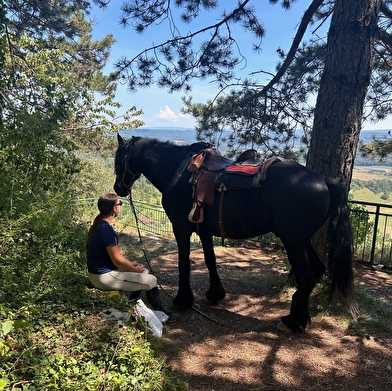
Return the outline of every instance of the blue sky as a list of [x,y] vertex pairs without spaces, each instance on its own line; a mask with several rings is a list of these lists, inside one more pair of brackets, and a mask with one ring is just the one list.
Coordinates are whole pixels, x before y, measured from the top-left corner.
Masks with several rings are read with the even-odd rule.
[[[270,5],[268,0],[258,0],[253,3],[257,6],[257,13],[266,31],[266,35],[263,39],[260,53],[255,53],[251,50],[252,36],[243,34],[240,30],[240,40],[241,50],[247,58],[247,63],[237,72],[243,75],[247,75],[251,72],[261,69],[273,73],[278,60],[276,49],[280,47],[287,52],[290,46],[300,20],[310,0],[298,0],[289,11],[284,11],[279,4]],[[145,122],[145,127],[163,127],[172,126],[190,128],[194,127],[195,122],[193,117],[182,114],[180,110],[183,105],[181,96],[192,96],[194,102],[204,102],[214,97],[219,90],[218,86],[207,79],[202,81],[192,80],[192,91],[187,95],[183,92],[170,93],[155,86],[139,90],[135,93],[130,93],[125,86],[119,85],[116,98],[122,104],[124,109],[134,105],[145,113],[139,118]],[[112,0],[104,11],[94,7],[90,16],[94,20],[93,37],[98,40],[107,34],[112,34],[116,42],[112,48],[111,55],[107,68],[108,73],[113,70],[113,63],[118,59],[124,56],[130,58],[151,45],[159,43],[170,37],[165,26],[158,26],[152,29],[148,29],[142,34],[137,34],[129,27],[125,28],[119,25],[119,21],[121,0]],[[203,15],[201,20],[188,25],[180,25],[182,32],[188,32],[196,27],[200,28],[204,24],[210,24],[218,15],[210,12]],[[392,118],[377,124],[365,124],[364,129],[372,130],[392,128]],[[220,0],[227,11],[233,8],[238,0]],[[322,33],[317,31],[323,38]]]

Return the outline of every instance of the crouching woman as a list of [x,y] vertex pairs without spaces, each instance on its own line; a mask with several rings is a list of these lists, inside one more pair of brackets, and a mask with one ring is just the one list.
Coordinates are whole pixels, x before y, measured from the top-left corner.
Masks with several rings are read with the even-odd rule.
[[118,238],[117,234],[112,226],[114,220],[120,213],[122,202],[116,194],[108,193],[99,197],[98,202],[98,208],[99,212],[88,232],[87,245],[87,258],[88,276],[91,283],[94,287],[103,290],[118,290],[127,292],[130,299],[136,299],[139,295],[141,290],[145,290],[147,299],[151,306],[155,310],[162,311],[169,316],[168,322],[176,322],[179,318],[179,314],[171,312],[164,308],[161,302],[156,277],[148,273],[148,270],[141,264],[132,262],[123,256],[118,245]]

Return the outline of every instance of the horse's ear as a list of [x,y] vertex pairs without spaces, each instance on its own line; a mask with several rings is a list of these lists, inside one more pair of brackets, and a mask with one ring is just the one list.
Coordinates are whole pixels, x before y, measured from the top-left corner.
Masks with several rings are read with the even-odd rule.
[[118,132],[117,134],[117,138],[119,146],[122,146],[125,142],[125,141]]

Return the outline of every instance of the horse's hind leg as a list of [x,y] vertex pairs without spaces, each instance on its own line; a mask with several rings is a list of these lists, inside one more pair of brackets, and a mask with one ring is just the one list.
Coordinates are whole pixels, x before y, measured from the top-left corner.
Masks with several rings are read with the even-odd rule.
[[225,297],[225,291],[221,283],[221,281],[217,271],[216,262],[216,258],[213,245],[213,240],[211,235],[200,233],[200,239],[202,244],[204,255],[205,262],[207,266],[209,272],[210,282],[210,286],[206,294],[207,302],[210,304],[216,304],[220,301]]
[[[305,246],[291,245],[286,245],[287,255],[296,279],[297,289],[295,293],[293,294],[290,314],[282,318],[282,323],[293,331],[299,331],[304,330],[308,323],[310,323],[309,302],[309,297],[316,282],[313,268],[310,263]],[[312,262],[314,261],[313,257],[314,253],[311,253]]]
[[319,257],[312,244],[309,242],[306,248],[306,250],[310,266],[312,269],[315,280],[316,283],[320,282],[322,277],[326,271],[326,267]]

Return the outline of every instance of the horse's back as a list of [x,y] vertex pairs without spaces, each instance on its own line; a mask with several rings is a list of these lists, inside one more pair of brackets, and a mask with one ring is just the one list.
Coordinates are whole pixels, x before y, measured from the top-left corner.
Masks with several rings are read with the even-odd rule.
[[[326,219],[330,202],[329,190],[322,176],[295,162],[285,161],[275,163],[270,167],[267,177],[258,187],[242,189],[229,189],[223,193],[216,192],[214,206],[205,205],[205,220],[201,228],[217,237],[222,234],[222,225],[229,238],[240,239],[259,236],[269,232],[273,232],[283,239],[287,237],[294,241],[307,243],[310,238]],[[217,224],[221,219],[223,224]]]
[[299,202],[305,202],[306,199],[314,200],[314,196],[317,194],[321,196],[328,194],[328,187],[323,176],[296,162],[292,161],[281,161],[272,165],[270,168],[267,179],[268,185],[271,191],[287,191],[292,196],[298,197]]
[[315,232],[324,222],[328,214],[330,199],[329,189],[323,176],[315,172],[296,162],[290,161],[282,161],[271,166],[266,182],[261,187],[263,198],[268,205],[266,205],[275,231],[290,231],[298,229],[300,225],[305,237],[308,232]]

